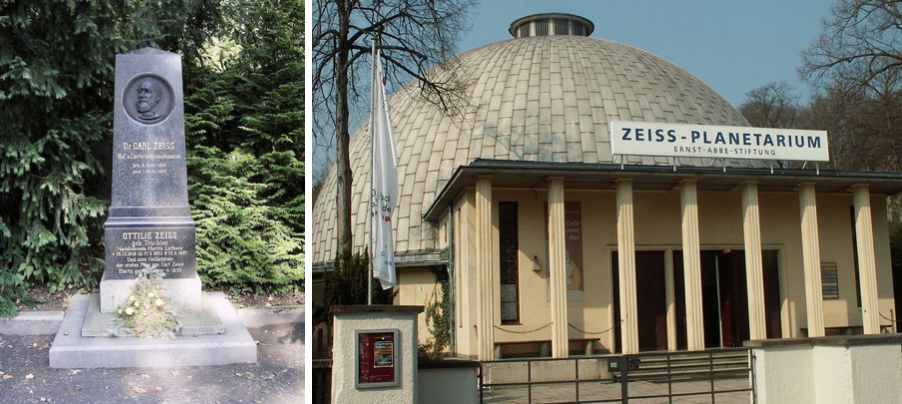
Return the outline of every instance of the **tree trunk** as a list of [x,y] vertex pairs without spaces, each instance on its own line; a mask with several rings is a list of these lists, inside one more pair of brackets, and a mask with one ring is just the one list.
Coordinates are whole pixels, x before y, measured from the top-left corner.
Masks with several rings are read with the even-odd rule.
[[336,76],[336,150],[337,186],[336,199],[338,230],[337,228],[338,252],[342,256],[347,256],[351,254],[352,241],[351,228],[351,206],[352,174],[349,161],[349,148],[350,136],[349,132],[348,81],[348,67],[349,51],[347,39],[349,28],[349,18],[351,10],[343,2],[339,2],[339,48],[337,64],[335,68]]

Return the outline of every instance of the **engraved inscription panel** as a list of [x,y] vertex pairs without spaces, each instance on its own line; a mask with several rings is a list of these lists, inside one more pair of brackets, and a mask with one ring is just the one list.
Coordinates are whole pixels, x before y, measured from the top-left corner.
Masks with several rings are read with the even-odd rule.
[[174,101],[172,88],[164,79],[155,75],[146,74],[135,77],[127,86],[123,96],[122,105],[130,117],[137,122],[149,125],[161,122],[167,118],[173,109]]
[[183,278],[193,276],[195,272],[195,259],[194,255],[195,239],[195,229],[183,227],[153,227],[107,228],[105,232],[106,246],[107,277],[112,279],[133,278],[146,266],[155,266],[165,273],[165,278]]

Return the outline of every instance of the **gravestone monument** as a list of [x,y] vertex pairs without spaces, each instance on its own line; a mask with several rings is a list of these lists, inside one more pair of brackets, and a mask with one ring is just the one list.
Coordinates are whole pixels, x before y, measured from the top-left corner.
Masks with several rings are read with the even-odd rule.
[[127,306],[129,296],[142,270],[148,267],[158,268],[164,275],[161,284],[180,317],[183,333],[206,334],[222,332],[222,326],[210,308],[204,305],[206,298],[201,289],[201,282],[195,268],[195,224],[190,215],[188,200],[185,135],[181,59],[179,54],[148,48],[116,56],[112,172],[112,200],[105,226],[105,270],[100,285],[99,314],[90,309],[82,332],[83,336],[129,335],[129,330],[113,330],[109,323],[120,307]]
[[188,202],[184,113],[182,89],[181,58],[178,54],[148,48],[117,56],[112,171],[112,200],[105,228],[105,254],[106,266],[101,285],[101,312],[112,313],[126,301],[135,277],[147,266],[154,266],[165,273],[164,287],[176,305],[187,311],[199,311],[201,298],[201,283],[195,269],[195,225],[190,215]]
[[[100,294],[74,296],[50,348],[50,368],[197,366],[256,362],[256,344],[223,292],[204,293],[195,266],[195,225],[190,216],[188,200],[181,55],[149,48],[116,55],[112,181],[112,201],[105,229],[105,252],[106,266],[100,286]],[[155,267],[163,273],[162,286],[180,323],[180,333],[172,338],[134,338],[132,332],[116,320],[119,307],[125,306],[140,273],[145,267]]]

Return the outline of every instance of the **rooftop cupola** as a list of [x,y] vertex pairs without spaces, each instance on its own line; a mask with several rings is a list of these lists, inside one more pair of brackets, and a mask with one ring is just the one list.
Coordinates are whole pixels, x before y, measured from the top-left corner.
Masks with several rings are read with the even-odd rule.
[[582,36],[589,36],[594,30],[594,25],[590,20],[573,14],[555,13],[545,13],[541,14],[535,14],[518,19],[511,23],[509,31],[514,38],[520,38],[536,36],[569,35]]

